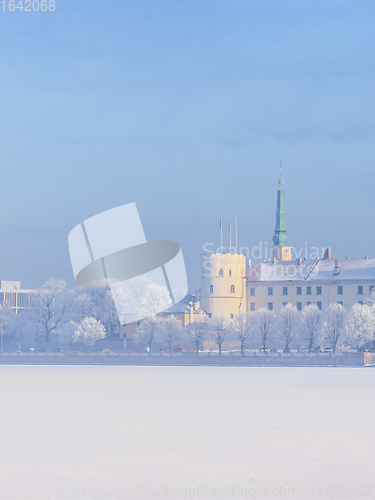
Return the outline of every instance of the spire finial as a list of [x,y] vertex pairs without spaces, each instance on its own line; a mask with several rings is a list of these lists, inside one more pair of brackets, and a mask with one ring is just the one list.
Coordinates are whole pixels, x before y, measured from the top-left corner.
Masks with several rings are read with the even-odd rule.
[[279,185],[279,190],[283,190],[284,188],[284,180],[282,176],[282,172],[283,162],[282,160],[279,161],[280,169],[280,175],[278,183]]

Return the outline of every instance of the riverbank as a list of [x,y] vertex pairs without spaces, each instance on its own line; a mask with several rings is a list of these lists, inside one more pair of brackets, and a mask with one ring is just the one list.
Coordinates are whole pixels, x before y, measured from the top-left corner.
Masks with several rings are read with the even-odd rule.
[[0,364],[7,365],[108,365],[167,366],[204,366],[208,365],[219,366],[364,366],[373,362],[372,353],[354,352],[356,353],[320,354],[295,353],[289,354],[267,354],[253,353],[242,356],[234,353],[224,353],[220,356],[216,353],[180,353],[171,355],[159,354],[111,353],[68,352],[60,353],[4,353],[0,355]]

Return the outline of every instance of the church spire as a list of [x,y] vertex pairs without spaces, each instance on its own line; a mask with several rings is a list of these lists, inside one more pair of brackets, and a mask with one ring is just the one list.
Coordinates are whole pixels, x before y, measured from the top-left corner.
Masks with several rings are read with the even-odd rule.
[[271,257],[277,260],[291,260],[291,248],[288,246],[289,238],[287,234],[286,223],[285,198],[284,181],[282,174],[283,161],[279,161],[280,169],[280,174],[278,182],[277,199],[276,220],[275,233],[273,237],[274,246],[271,250]]
[[284,180],[282,174],[282,169],[283,163],[280,159],[280,175],[278,183],[277,200],[276,220],[275,233],[273,237],[273,241],[275,246],[288,246],[289,238],[287,234],[286,223],[285,199]]

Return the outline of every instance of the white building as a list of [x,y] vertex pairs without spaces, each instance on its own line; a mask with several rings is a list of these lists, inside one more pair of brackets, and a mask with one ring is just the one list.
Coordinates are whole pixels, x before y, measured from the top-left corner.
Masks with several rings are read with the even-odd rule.
[[17,313],[29,307],[30,299],[30,294],[35,293],[35,290],[31,290],[21,289],[20,281],[0,281],[0,306],[7,302],[13,310]]
[[364,303],[375,286],[375,259],[351,259],[337,260],[327,257],[328,251],[323,259],[312,260],[261,262],[249,269],[247,275],[247,302],[249,311],[256,311],[262,308],[266,308],[278,314],[284,305],[291,302],[299,311],[311,304],[315,304],[322,310],[334,302],[340,303],[347,309],[351,308],[357,302]]

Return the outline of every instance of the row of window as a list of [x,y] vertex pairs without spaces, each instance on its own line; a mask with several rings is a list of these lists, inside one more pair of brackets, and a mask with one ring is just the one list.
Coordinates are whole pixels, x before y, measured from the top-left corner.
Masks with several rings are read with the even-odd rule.
[[[218,275],[216,276],[220,277],[223,277],[224,275],[223,269],[221,269],[218,271]],[[232,270],[229,270],[228,273],[229,277],[233,276],[232,275]]]
[[[302,302],[297,302],[296,306],[297,308],[297,310],[301,311],[302,309]],[[255,303],[250,303],[250,311],[255,311]],[[269,302],[271,303],[268,303],[268,310],[273,310],[273,303]],[[318,301],[319,302],[316,302],[317,307],[321,310],[322,308],[322,303]],[[343,306],[343,302],[341,301],[337,301],[338,304]],[[363,305],[363,301],[358,301],[358,304]],[[308,306],[314,303],[311,302],[307,302],[307,306]],[[283,302],[283,306],[287,305],[289,303],[287,302]]]
[[[230,287],[230,293],[235,293],[235,287],[236,286],[232,285]],[[210,285],[210,293],[213,293],[214,289],[213,285]]]
[[[272,311],[274,310],[274,306],[272,302],[269,302],[268,305],[268,310]],[[296,307],[297,305],[297,310],[300,311],[302,310],[302,302],[297,302]],[[255,303],[251,303],[250,305],[250,309],[251,311],[255,311]],[[316,304],[319,309],[321,310],[322,308],[322,304],[321,302],[317,302]],[[283,306],[287,305],[289,303],[287,302],[283,302]],[[311,302],[307,302],[307,306],[311,305],[313,303]],[[342,302],[340,302],[338,303],[342,305]]]
[[[362,296],[364,293],[364,285],[358,285],[357,294]],[[343,286],[338,284],[337,289],[337,294],[342,296],[343,292]],[[306,286],[306,295],[312,295],[312,286]],[[316,295],[322,295],[322,286],[316,286]],[[282,293],[284,296],[288,295],[288,286],[283,286],[282,289]],[[268,295],[270,296],[274,295],[274,287],[268,287]],[[302,295],[302,287],[297,285],[296,292],[297,295]],[[250,296],[255,296],[255,287],[250,287]],[[369,289],[370,294],[374,290],[374,286],[370,284]]]
[[27,308],[29,305],[29,294],[27,293],[5,292],[0,292],[0,305],[4,304],[4,302],[9,302],[7,303],[11,306],[9,307],[14,307]]

